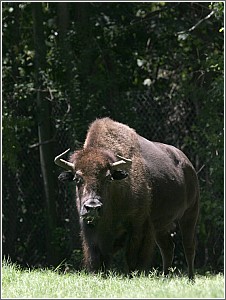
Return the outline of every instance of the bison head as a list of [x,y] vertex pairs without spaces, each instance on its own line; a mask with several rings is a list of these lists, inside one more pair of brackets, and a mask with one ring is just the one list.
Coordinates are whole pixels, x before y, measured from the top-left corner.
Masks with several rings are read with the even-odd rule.
[[73,181],[76,185],[76,202],[79,215],[82,222],[88,225],[94,226],[102,216],[107,197],[108,199],[109,186],[113,181],[125,179],[127,177],[132,161],[116,154],[116,157],[112,152],[97,148],[85,148],[87,149],[80,150],[73,153],[69,161],[62,159],[62,156],[67,153],[69,149],[55,158],[55,163],[68,171],[60,173],[59,180],[64,181]]

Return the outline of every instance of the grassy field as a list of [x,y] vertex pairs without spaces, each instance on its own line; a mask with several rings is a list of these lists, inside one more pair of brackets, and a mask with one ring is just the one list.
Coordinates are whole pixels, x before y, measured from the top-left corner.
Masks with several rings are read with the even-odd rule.
[[88,275],[84,272],[77,272],[64,274],[60,274],[57,270],[23,270],[12,264],[3,262],[2,271],[2,298],[93,298],[174,298],[224,298],[224,278],[223,274],[201,276],[197,274],[195,283],[190,283],[186,277],[173,275],[171,278],[164,278],[153,273],[148,276],[135,276],[131,279],[111,273],[105,278],[100,275]]

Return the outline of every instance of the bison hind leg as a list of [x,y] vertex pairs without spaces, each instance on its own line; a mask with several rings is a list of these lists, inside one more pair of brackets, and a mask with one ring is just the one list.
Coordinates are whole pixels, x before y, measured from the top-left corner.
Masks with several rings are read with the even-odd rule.
[[195,249],[195,245],[196,243],[195,238],[196,230],[196,226],[198,215],[198,203],[196,203],[192,208],[185,212],[185,213],[179,222],[181,234],[182,234],[182,239],[184,250],[186,260],[188,267],[188,276],[190,280],[194,280],[194,269]]

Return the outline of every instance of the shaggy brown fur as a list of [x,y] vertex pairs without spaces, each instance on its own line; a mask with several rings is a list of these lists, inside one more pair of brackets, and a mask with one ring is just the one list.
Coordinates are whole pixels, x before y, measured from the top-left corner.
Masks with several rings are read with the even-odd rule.
[[[188,158],[179,150],[172,146],[159,143],[151,142],[138,135],[134,130],[123,124],[115,122],[108,118],[102,118],[93,122],[88,130],[83,149],[74,153],[70,160],[74,165],[74,172],[77,183],[77,206],[80,216],[81,232],[85,264],[88,269],[92,271],[108,267],[111,257],[116,250],[124,247],[129,271],[149,269],[152,250],[155,243],[159,246],[162,255],[164,273],[167,273],[172,263],[174,246],[169,231],[177,220],[182,233],[183,242],[188,268],[189,278],[193,278],[195,247],[195,230],[199,208],[199,191],[196,173]],[[120,165],[116,171],[112,166],[118,159],[117,154],[132,160],[132,164],[127,164],[124,171]]]

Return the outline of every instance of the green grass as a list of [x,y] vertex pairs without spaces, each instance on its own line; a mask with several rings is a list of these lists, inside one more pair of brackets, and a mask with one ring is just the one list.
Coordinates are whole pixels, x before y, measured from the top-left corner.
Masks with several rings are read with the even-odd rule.
[[68,273],[64,275],[56,271],[46,269],[30,270],[23,270],[16,266],[7,262],[3,262],[2,269],[2,298],[93,298],[182,298],[224,298],[224,278],[223,274],[201,276],[197,274],[195,283],[190,283],[186,277],[173,275],[171,278],[164,278],[153,273],[148,276],[137,275],[131,279],[111,273],[106,277],[99,275],[89,275],[84,272],[80,272]]

